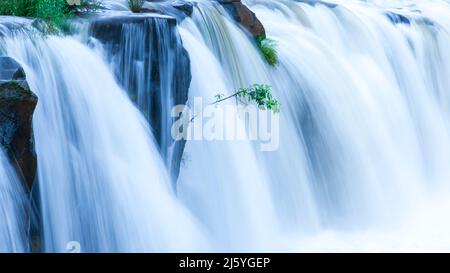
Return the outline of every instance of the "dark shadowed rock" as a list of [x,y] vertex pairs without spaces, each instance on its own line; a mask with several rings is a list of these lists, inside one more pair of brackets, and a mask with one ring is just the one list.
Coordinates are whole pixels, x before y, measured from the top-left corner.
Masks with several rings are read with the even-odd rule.
[[256,16],[254,12],[253,12],[239,0],[218,0],[222,5],[230,14],[233,18],[243,26],[252,36],[257,37],[265,37],[265,30],[262,24]]
[[146,8],[142,8],[139,13],[161,13],[160,11],[156,9]]
[[172,17],[163,15],[149,15],[143,14],[141,15],[113,16],[96,18],[91,25],[91,32],[93,36],[105,43],[111,43],[119,45],[119,40],[122,34],[122,29],[124,25],[135,24],[143,24],[144,22],[153,20],[153,18],[159,18],[167,20],[168,24],[175,26],[176,24],[176,19]]
[[175,181],[178,176],[180,165],[185,143],[184,141],[174,141],[171,136],[170,131],[174,119],[170,115],[171,110],[174,105],[185,104],[188,98],[188,92],[191,79],[190,62],[188,52],[184,49],[176,27],[176,21],[175,17],[151,14],[137,16],[102,18],[92,22],[91,27],[92,36],[98,39],[103,45],[110,61],[114,63],[115,75],[118,81],[149,122],[161,153]]
[[177,0],[171,3],[171,5],[176,9],[181,11],[187,15],[187,16],[191,16],[193,12],[194,3],[186,1]]
[[7,154],[10,160],[26,185],[31,188],[35,178],[37,163],[34,147],[32,125],[32,116],[38,100],[35,94],[31,92],[25,79],[25,75],[19,64],[13,59],[6,57],[0,57],[0,73],[1,77],[0,82],[0,144]]

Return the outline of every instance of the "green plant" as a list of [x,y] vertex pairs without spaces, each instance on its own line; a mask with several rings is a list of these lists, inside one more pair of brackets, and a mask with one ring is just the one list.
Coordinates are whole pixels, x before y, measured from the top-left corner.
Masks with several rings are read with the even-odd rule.
[[67,0],[0,0],[0,15],[6,15],[27,17],[44,20],[48,27],[48,31],[53,32],[66,29],[68,25],[68,21],[72,16],[74,10],[79,8],[90,9],[98,6],[99,0],[80,0],[80,6],[70,5]]
[[277,64],[278,63],[277,48],[276,50],[277,44],[273,39],[268,38],[264,35],[260,35],[255,38],[257,45],[260,50],[261,53],[265,59],[269,64],[273,66]]
[[67,4],[66,0],[10,0],[6,1],[2,1],[0,4],[0,14],[4,15],[8,15],[26,17],[30,17],[44,20],[48,25],[49,29],[54,30],[57,28],[62,28],[66,24],[67,20],[70,16],[70,11]]
[[139,13],[140,12],[145,1],[146,0],[128,0],[128,4],[131,11],[135,13]]
[[[245,88],[241,88],[236,92],[228,96],[221,93],[215,95],[214,98],[217,100],[209,105],[216,105],[221,102],[232,98],[236,98],[243,103],[247,104],[251,102],[255,102],[261,110],[270,110],[276,113],[280,113],[280,104],[277,99],[274,98],[271,92],[271,86],[267,84],[254,84],[249,87]],[[199,114],[193,116],[190,120],[191,123]]]
[[274,98],[271,92],[271,86],[267,84],[254,84],[249,87],[245,88],[240,88],[238,91],[231,95],[226,97],[222,94],[215,95],[216,101],[213,103],[216,104],[222,101],[235,97],[244,102],[244,103],[255,102],[260,109],[266,110],[271,110],[275,113],[278,113],[280,110],[280,105],[277,99]]
[[10,1],[1,1],[0,4],[0,14],[3,15],[15,15],[21,10],[25,10],[26,7],[22,4],[24,4],[23,1],[16,0],[12,0]]
[[50,28],[55,28],[51,30],[56,30],[57,28],[62,29],[68,26],[68,20],[72,15],[72,14],[67,4],[66,0],[36,0],[36,7],[35,5],[36,10],[30,15],[33,17],[40,18],[47,22]]

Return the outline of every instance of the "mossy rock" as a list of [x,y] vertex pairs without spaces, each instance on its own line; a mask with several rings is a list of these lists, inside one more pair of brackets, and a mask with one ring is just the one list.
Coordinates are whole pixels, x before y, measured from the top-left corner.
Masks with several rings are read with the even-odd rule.
[[34,149],[33,133],[32,128],[32,119],[34,110],[38,100],[37,96],[31,92],[26,80],[12,80],[10,81],[0,81],[0,146],[6,152],[11,162],[15,167],[24,184],[31,188],[35,178],[37,161]]
[[31,91],[29,87],[27,82],[24,80],[13,80],[11,81],[0,81],[0,98],[3,99],[11,99],[24,100],[37,98]]

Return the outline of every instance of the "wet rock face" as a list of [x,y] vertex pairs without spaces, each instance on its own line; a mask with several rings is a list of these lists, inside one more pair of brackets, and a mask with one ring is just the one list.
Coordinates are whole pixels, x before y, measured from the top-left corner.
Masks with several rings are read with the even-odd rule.
[[230,14],[234,19],[238,22],[254,37],[265,37],[265,30],[263,25],[252,11],[239,0],[218,0],[222,5]]
[[10,160],[15,167],[18,174],[26,185],[31,188],[35,178],[37,162],[34,146],[32,124],[32,116],[38,100],[36,95],[31,92],[26,81],[24,72],[22,68],[14,59],[7,57],[0,57],[0,144],[7,154]]
[[193,12],[194,5],[192,2],[180,0],[175,0],[175,1],[171,3],[172,7],[184,13],[188,16],[191,16]]
[[186,104],[191,77],[189,54],[184,48],[176,28],[176,18],[168,16],[160,15],[138,15],[140,16],[114,17],[97,19],[91,23],[91,34],[102,43],[108,58],[115,70],[115,75],[118,81],[148,121],[152,129],[153,134],[159,146],[160,152],[174,180],[178,177],[181,159],[185,145],[185,141],[174,141],[171,135],[171,127],[175,119],[170,116],[172,107],[179,104]]
[[147,22],[151,22],[155,19],[162,19],[166,21],[170,25],[175,27],[176,23],[176,19],[172,17],[161,15],[154,16],[138,15],[132,16],[121,16],[101,17],[94,20],[91,24],[90,30],[91,34],[102,42],[108,44],[113,44],[117,47],[113,50],[118,50],[118,46],[120,46],[120,38],[122,37],[123,29],[124,25],[135,24],[143,24]]

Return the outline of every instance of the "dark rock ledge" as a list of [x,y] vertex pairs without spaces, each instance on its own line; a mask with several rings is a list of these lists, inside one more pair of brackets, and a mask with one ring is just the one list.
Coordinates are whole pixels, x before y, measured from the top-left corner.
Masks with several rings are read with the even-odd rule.
[[[90,28],[91,35],[101,42],[108,53],[107,59],[116,63],[114,71],[117,80],[128,93],[129,97],[137,106],[147,119],[152,129],[162,155],[174,181],[176,181],[179,173],[181,160],[185,144],[185,140],[175,141],[170,136],[171,121],[166,121],[173,106],[182,104],[186,104],[191,79],[190,62],[189,56],[183,45],[176,28],[177,18],[170,16],[153,13],[142,13],[131,15],[96,18],[91,21]],[[173,105],[165,105],[168,97],[173,98]],[[147,80],[143,83],[137,84],[143,78]]]
[[31,91],[25,78],[25,74],[22,68],[14,59],[7,57],[0,57],[0,144],[6,153],[14,167],[15,167],[19,176],[30,190],[35,179],[37,163],[34,147],[32,123],[32,116],[38,100],[37,96]]
[[237,22],[241,24],[243,28],[245,28],[254,38],[261,37],[265,38],[265,30],[263,25],[253,12],[239,0],[217,0],[230,14]]

